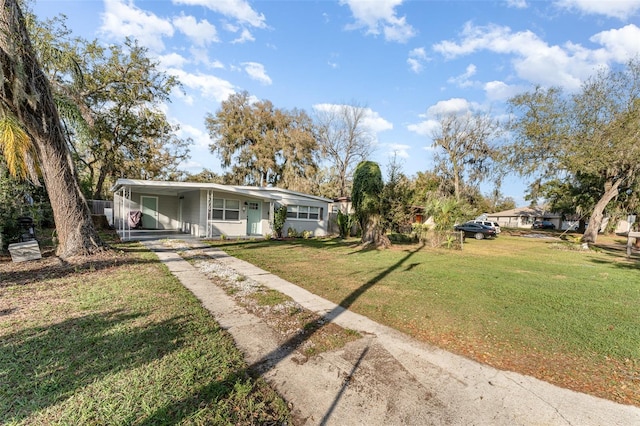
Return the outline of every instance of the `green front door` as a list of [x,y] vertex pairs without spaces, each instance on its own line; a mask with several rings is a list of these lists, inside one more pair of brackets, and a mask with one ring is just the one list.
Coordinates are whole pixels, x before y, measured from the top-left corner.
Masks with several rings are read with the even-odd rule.
[[158,229],[158,197],[142,196],[141,197],[142,226],[142,227],[146,229]]
[[261,211],[259,202],[247,202],[247,235],[261,235]]

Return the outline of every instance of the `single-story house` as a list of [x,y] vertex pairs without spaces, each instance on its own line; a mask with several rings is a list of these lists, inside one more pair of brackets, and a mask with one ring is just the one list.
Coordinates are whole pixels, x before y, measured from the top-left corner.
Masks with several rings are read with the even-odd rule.
[[561,229],[562,223],[562,215],[560,214],[547,211],[543,205],[538,207],[522,207],[495,213],[486,214],[487,220],[497,222],[501,227],[520,228],[531,228],[534,221],[545,220],[552,222],[556,227],[556,229]]
[[227,185],[208,183],[119,179],[111,189],[114,195],[113,216],[114,226],[123,239],[131,239],[131,231],[136,229],[177,231],[203,238],[262,236],[273,235],[274,212],[281,206],[287,206],[287,217],[283,230],[285,237],[289,228],[293,229],[298,233],[308,231],[314,236],[323,236],[328,233],[329,211],[329,204],[333,200],[274,187],[259,187]]

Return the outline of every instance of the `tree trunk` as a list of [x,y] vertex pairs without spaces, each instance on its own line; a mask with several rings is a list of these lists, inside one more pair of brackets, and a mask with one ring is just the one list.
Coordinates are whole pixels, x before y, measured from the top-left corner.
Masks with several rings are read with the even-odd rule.
[[611,200],[617,196],[619,192],[619,187],[623,180],[619,179],[612,183],[608,180],[605,184],[605,192],[596,204],[590,217],[587,228],[582,236],[581,241],[585,243],[595,243],[604,217],[604,210]]
[[94,227],[89,209],[80,189],[75,168],[63,133],[48,81],[37,62],[26,28],[23,16],[16,0],[0,0],[0,64],[2,68],[1,108],[7,110],[18,118],[34,143],[53,211],[59,242],[56,254],[62,257],[90,254],[103,249],[104,245]]
[[98,181],[97,179],[95,190],[93,195],[94,199],[100,199],[104,185],[108,172],[106,168],[107,167],[101,167],[99,172]]
[[387,236],[382,233],[380,225],[380,216],[370,216],[364,224],[363,222],[361,244],[366,245],[372,244],[376,247],[382,247],[387,248],[391,246],[391,243]]

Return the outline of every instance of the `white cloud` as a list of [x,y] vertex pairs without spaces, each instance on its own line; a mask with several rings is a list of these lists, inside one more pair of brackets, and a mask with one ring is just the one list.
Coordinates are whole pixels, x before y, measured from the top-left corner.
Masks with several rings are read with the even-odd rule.
[[194,146],[199,148],[208,149],[209,145],[211,142],[209,135],[200,129],[188,124],[179,123],[179,130],[175,133],[178,137],[183,139],[190,138],[194,141]]
[[393,124],[380,116],[378,113],[368,108],[365,108],[365,118],[362,124],[376,134],[384,131],[393,129]]
[[528,5],[526,0],[506,0],[507,6],[513,8],[521,9],[528,8]]
[[167,72],[177,77],[184,86],[199,91],[202,97],[207,98],[212,98],[217,102],[221,102],[227,99],[229,95],[235,93],[235,87],[229,82],[212,75],[200,73],[195,74],[186,72],[180,69],[169,69]]
[[569,42],[562,46],[548,44],[531,31],[512,32],[509,27],[493,25],[477,27],[468,22],[464,27],[459,42],[446,40],[434,45],[434,51],[441,53],[446,59],[451,59],[485,50],[500,54],[513,56],[512,63],[517,75],[528,82],[545,86],[560,86],[570,90],[578,89],[583,81],[597,69],[607,65],[610,61],[625,62],[640,51],[637,41],[640,30],[634,25],[629,25],[621,29],[602,32],[592,37],[591,41],[603,45],[603,48],[591,49]]
[[465,99],[461,98],[450,98],[452,99],[437,102],[436,104],[432,106],[427,109],[427,116],[434,116],[452,114],[465,112],[473,110],[479,109],[478,105]]
[[428,108],[425,114],[419,115],[424,121],[406,126],[408,130],[422,136],[431,137],[434,131],[440,128],[439,117],[450,114],[458,114],[476,111],[481,109],[480,105],[462,98],[451,98],[451,99],[440,101]]
[[407,63],[409,64],[411,71],[417,74],[423,70],[424,64],[429,59],[427,55],[424,47],[418,47],[420,48],[415,48],[410,51],[408,56]]
[[557,6],[570,10],[576,10],[584,14],[588,14],[603,15],[609,17],[616,18],[625,21],[640,11],[640,0],[611,0],[607,1],[601,0],[560,0],[556,2]]
[[439,124],[436,120],[430,119],[414,124],[407,125],[407,129],[412,132],[422,136],[431,137],[434,131],[438,128]]
[[259,63],[253,62],[245,62],[241,64],[244,66],[244,71],[254,80],[258,81],[264,85],[272,85],[272,80],[267,74],[263,65]]
[[348,5],[354,17],[356,22],[348,26],[347,29],[353,29],[366,28],[366,34],[376,35],[383,34],[386,41],[390,41],[404,43],[416,35],[416,31],[411,25],[407,23],[405,16],[399,17],[396,14],[395,8],[402,4],[403,0],[340,0],[340,5]]
[[193,6],[200,6],[205,7],[213,11],[221,14],[229,18],[232,18],[240,23],[249,25],[258,28],[267,28],[264,15],[255,11],[246,1],[242,0],[171,0],[175,4],[179,4]]
[[182,68],[189,61],[185,57],[177,53],[171,53],[166,55],[161,55],[157,57],[159,61],[162,68]]
[[411,147],[410,145],[402,144],[396,144],[392,143],[384,145],[388,148],[387,152],[390,157],[396,156],[400,158],[409,158],[409,152],[408,152]]
[[212,69],[224,69],[225,67],[223,63],[218,60],[211,60],[209,57],[209,49],[205,48],[201,48],[191,47],[189,51],[193,59],[193,64],[203,64]]
[[231,42],[234,44],[240,44],[242,43],[255,41],[255,39],[251,32],[245,28],[244,28],[238,37]]
[[173,27],[169,21],[162,19],[151,13],[143,11],[135,6],[131,3],[126,3],[121,0],[105,0],[105,12],[101,14],[102,22],[100,32],[107,35],[108,38],[112,38],[123,39],[129,36],[138,40],[139,43],[153,51],[158,52],[164,50],[164,46],[163,37],[169,37],[173,36],[174,31]]
[[617,62],[622,63],[635,56],[640,54],[640,28],[632,24],[630,24],[622,28],[601,32],[591,37],[590,41],[597,43],[603,46],[606,53],[611,59]]
[[505,101],[527,89],[526,87],[515,85],[509,85],[501,81],[491,81],[484,84],[484,89],[487,99],[491,101]]
[[174,18],[173,22],[176,27],[187,36],[198,46],[205,46],[212,42],[218,42],[217,32],[215,27],[206,20],[203,20],[199,22],[192,16],[181,15],[181,16]]
[[449,78],[447,82],[453,83],[463,88],[472,86],[473,82],[468,79],[476,74],[477,68],[474,64],[469,64],[466,69],[464,73],[458,76]]

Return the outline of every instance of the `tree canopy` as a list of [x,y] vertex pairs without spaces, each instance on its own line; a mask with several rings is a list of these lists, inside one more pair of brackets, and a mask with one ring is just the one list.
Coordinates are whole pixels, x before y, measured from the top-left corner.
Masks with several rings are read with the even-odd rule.
[[77,161],[83,182],[90,188],[93,198],[103,198],[105,185],[119,177],[146,179],[162,178],[175,171],[179,163],[188,157],[188,140],[182,140],[175,135],[178,127],[169,123],[161,107],[163,102],[168,102],[171,91],[180,85],[176,79],[158,70],[158,64],[150,59],[147,50],[128,38],[123,45],[104,46],[96,40],[91,42],[78,38],[70,38],[66,31],[63,20],[52,20],[40,25],[33,25],[32,31],[35,35],[40,60],[52,84],[58,109],[64,122],[69,144]]
[[588,180],[600,182],[599,193],[591,210],[588,226],[582,238],[584,242],[595,242],[601,225],[605,208],[622,191],[637,191],[640,178],[640,60],[636,59],[628,62],[622,70],[602,70],[583,84],[576,94],[564,94],[561,89],[536,87],[533,91],[513,97],[510,101],[514,118],[511,127],[514,136],[513,142],[509,147],[509,164],[523,175],[535,175],[542,179],[574,179],[579,176],[584,180],[589,176]]
[[352,175],[356,165],[360,162],[368,159],[374,148],[374,136],[366,125],[367,109],[355,104],[345,104],[341,105],[325,105],[317,110],[315,116],[316,133],[323,155],[330,163],[329,171],[334,184],[327,187],[333,190],[326,196],[337,197],[345,196],[349,194]]
[[453,195],[459,201],[466,187],[473,188],[488,177],[492,163],[496,155],[495,140],[500,135],[500,126],[489,114],[465,112],[445,114],[439,117],[439,125],[433,132],[433,145],[435,149],[435,171],[453,183]]
[[304,111],[298,110],[288,111],[276,108],[269,100],[255,101],[246,91],[232,95],[222,103],[220,108],[215,114],[207,114],[205,124],[213,141],[210,145],[211,152],[219,155],[224,169],[230,169],[229,178],[230,183],[263,186],[271,185],[282,186],[295,181],[299,178],[308,178],[314,174],[317,169],[318,146],[313,133],[313,123]]

